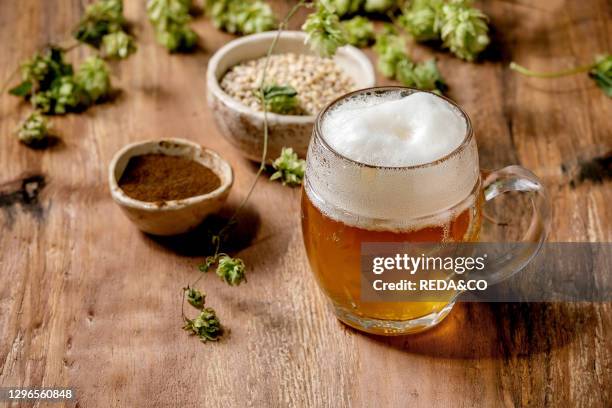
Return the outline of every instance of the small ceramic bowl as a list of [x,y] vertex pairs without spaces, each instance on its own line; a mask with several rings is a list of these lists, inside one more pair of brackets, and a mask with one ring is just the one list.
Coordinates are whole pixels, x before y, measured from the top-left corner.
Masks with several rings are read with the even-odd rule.
[[[264,57],[270,45],[277,33],[274,31],[245,36],[228,43],[217,51],[209,61],[207,72],[207,99],[215,121],[222,135],[248,158],[260,162],[263,145],[263,113],[246,106],[223,91],[219,83],[224,74],[233,66],[241,62]],[[279,157],[282,147],[292,147],[301,157],[305,157],[314,122],[315,116],[284,115],[268,113],[269,131],[267,158]],[[375,85],[375,73],[371,62],[363,52],[353,46],[347,46],[339,48],[333,60],[354,80],[357,89],[367,88]],[[314,54],[305,42],[306,34],[300,31],[283,31],[273,53],[278,54],[283,53]]]
[[[109,166],[109,183],[111,194],[114,200],[132,222],[140,229],[145,232],[156,235],[173,235],[186,232],[196,227],[209,215],[218,211],[226,200],[233,182],[233,171],[229,163],[214,152],[190,141],[181,139],[166,139],[134,143],[126,146],[116,153]],[[172,200],[160,202],[145,202],[128,197],[118,185],[118,183],[131,157],[146,154],[161,154],[186,157],[199,163],[211,169],[221,180],[221,186],[209,193],[178,200]]]

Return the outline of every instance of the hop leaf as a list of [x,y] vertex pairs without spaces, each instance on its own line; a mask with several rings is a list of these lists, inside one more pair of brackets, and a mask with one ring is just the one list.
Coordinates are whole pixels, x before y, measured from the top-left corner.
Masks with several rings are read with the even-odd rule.
[[442,0],[415,0],[410,2],[410,6],[404,10],[402,15],[399,18],[399,23],[418,41],[424,41],[438,39],[440,24],[439,20],[441,16]]
[[292,86],[266,85],[263,90],[263,100],[268,111],[281,114],[288,114],[297,110],[298,104],[297,91]]
[[102,46],[105,56],[116,59],[122,59],[126,58],[137,50],[133,37],[122,31],[112,33],[105,35],[102,39]]
[[123,14],[123,4],[122,0],[99,0],[86,8],[85,14],[75,29],[74,36],[78,41],[89,44],[98,48],[102,42],[104,37],[108,34],[122,31],[125,21]]
[[223,335],[223,328],[213,308],[203,308],[198,316],[194,319],[185,318],[185,322],[183,329],[191,334],[198,336],[202,342],[212,341],[216,341]]
[[17,135],[20,141],[29,146],[35,146],[44,143],[49,137],[51,128],[46,118],[39,112],[35,111],[24,120],[17,131]]
[[441,11],[441,38],[445,47],[449,48],[451,52],[458,57],[469,61],[473,61],[479,53],[485,49],[490,41],[488,35],[487,16],[480,10],[470,6],[471,2],[468,0],[452,0],[451,2],[443,5]]
[[612,55],[608,54],[608,55],[597,56],[595,66],[589,71],[589,75],[597,84],[604,92],[608,97],[612,97]]
[[205,296],[207,296],[198,290],[188,287],[184,289],[185,293],[188,303],[194,307],[200,309],[202,309],[205,303]]
[[188,52],[193,50],[197,43],[197,34],[186,25],[191,19],[189,13],[191,6],[191,0],[149,0],[147,4],[147,12],[149,20],[153,26],[156,34],[156,40],[171,52]]
[[329,57],[335,54],[337,48],[347,44],[347,40],[346,35],[340,23],[338,15],[334,14],[333,10],[323,2],[319,2],[317,10],[309,15],[301,29],[307,33],[307,37],[306,41],[314,51],[325,57]]
[[239,285],[242,281],[246,281],[245,272],[245,264],[241,259],[237,258],[233,258],[227,255],[221,255],[219,258],[216,273],[221,279],[231,286],[235,286]]
[[283,148],[280,157],[273,162],[273,168],[277,171],[269,178],[272,180],[280,179],[283,185],[297,186],[302,184],[305,171],[305,162],[303,159],[299,159],[297,154],[293,150],[292,148]]
[[86,59],[79,67],[75,76],[76,82],[87,94],[91,102],[96,102],[109,94],[111,89],[110,72],[105,62],[100,58],[96,56],[93,56]]
[[367,47],[374,39],[374,24],[368,19],[361,16],[357,16],[351,19],[341,22],[344,31],[346,35],[347,43],[359,47]]

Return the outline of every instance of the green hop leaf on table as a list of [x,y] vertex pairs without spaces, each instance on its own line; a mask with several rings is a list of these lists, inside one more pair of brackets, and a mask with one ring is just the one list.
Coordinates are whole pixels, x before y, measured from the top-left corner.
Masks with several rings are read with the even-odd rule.
[[79,22],[74,32],[74,37],[80,42],[86,43],[98,49],[106,35],[122,31],[125,24],[125,20],[123,14],[123,4],[122,0],[99,0],[87,6],[84,16]]
[[191,6],[191,0],[149,0],[147,4],[147,15],[154,29],[157,41],[171,52],[188,52],[193,50],[197,44],[197,34],[186,24],[192,19],[189,13]]
[[193,319],[184,318],[185,323],[183,329],[191,334],[199,337],[202,342],[212,341],[216,341],[223,335],[223,328],[213,308],[203,308],[198,316]]
[[293,150],[292,148],[283,148],[280,157],[273,162],[273,167],[276,171],[271,175],[270,180],[281,180],[283,185],[296,186],[301,185],[304,177],[305,169],[305,160],[299,159],[297,154]]
[[91,103],[96,102],[109,95],[111,88],[110,72],[106,63],[100,58],[96,56],[93,56],[86,59],[79,67],[75,75],[76,83],[85,91]]
[[450,49],[450,51],[458,57],[468,61],[473,61],[479,53],[485,49],[490,42],[487,23],[488,18],[481,10],[471,7],[471,0],[451,0],[450,2],[443,5],[441,9],[441,23],[440,33],[444,46]]
[[341,24],[346,35],[347,43],[362,48],[367,46],[375,39],[374,24],[367,18],[360,15],[348,20],[342,21]]
[[296,111],[298,104],[297,91],[291,86],[287,85],[283,86],[277,85],[268,85],[263,88],[263,98],[257,90],[257,94],[262,98],[267,110],[271,112],[282,114],[288,114]]
[[245,270],[246,270],[244,262],[238,258],[233,258],[227,255],[223,254],[219,257],[216,273],[221,279],[231,286],[238,286],[241,282],[246,281]]
[[601,55],[597,57],[595,64],[589,72],[589,77],[593,79],[596,83],[604,92],[608,97],[612,97],[612,55],[608,54],[609,55]]
[[184,288],[186,299],[190,305],[198,309],[202,309],[205,303],[205,296],[207,296],[198,290],[188,287]]
[[118,59],[124,59],[138,50],[134,40],[132,36],[122,31],[117,32],[108,34],[102,38],[102,49],[105,56],[109,58]]
[[44,143],[50,136],[50,132],[51,128],[46,117],[36,110],[26,118],[21,124],[17,132],[18,139],[25,144],[31,146],[36,146]]
[[339,19],[338,15],[333,12],[335,11],[323,2],[318,2],[316,11],[309,14],[301,29],[308,35],[306,41],[314,51],[324,57],[329,57],[333,56],[338,48],[347,44],[347,38]]
[[439,28],[441,15],[441,11],[443,0],[412,0],[397,21],[404,28],[418,41],[424,41],[439,39]]

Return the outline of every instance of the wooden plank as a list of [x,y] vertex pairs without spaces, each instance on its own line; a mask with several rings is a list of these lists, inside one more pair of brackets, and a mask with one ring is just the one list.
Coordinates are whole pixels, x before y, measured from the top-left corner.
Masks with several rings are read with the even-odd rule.
[[[196,55],[169,55],[154,43],[142,1],[126,1],[126,12],[139,37],[139,53],[113,66],[115,84],[123,91],[115,102],[96,107],[81,115],[69,115],[54,121],[64,143],[49,151],[30,151],[9,135],[28,109],[9,96],[0,97],[0,193],[18,192],[24,175],[42,174],[45,181],[37,204],[2,206],[0,246],[0,386],[71,386],[77,389],[80,407],[172,406],[610,406],[611,360],[610,329],[612,322],[609,304],[461,304],[438,329],[415,336],[392,339],[359,334],[335,321],[312,279],[303,250],[299,225],[299,191],[261,180],[235,234],[237,252],[250,267],[248,284],[231,289],[211,275],[202,280],[210,302],[232,333],[220,343],[203,345],[180,330],[180,288],[197,276],[195,267],[204,255],[205,236],[200,233],[181,239],[155,239],[139,233],[112,203],[106,184],[106,168],[115,151],[128,142],[172,136],[189,138],[220,152],[234,164],[237,180],[228,205],[234,208],[246,192],[256,169],[225,142],[214,126],[205,102],[205,69],[210,55],[232,37],[216,31],[204,17],[193,23],[204,46]],[[463,105],[475,124],[482,165],[491,169],[518,162],[544,176],[554,202],[552,241],[611,241],[612,190],[608,184],[580,183],[572,188],[562,168],[604,153],[611,148],[610,100],[585,76],[548,81],[520,78],[506,69],[511,58],[533,68],[552,69],[588,62],[595,53],[610,51],[612,5],[604,0],[523,2],[506,0],[482,4],[495,27],[494,48],[487,61],[473,66],[419,45],[413,51],[419,59],[435,54],[451,87],[450,96]],[[0,3],[0,78],[8,78],[18,62],[47,41],[62,39],[83,12],[80,1],[26,0]],[[79,48],[70,57],[80,61],[88,52]],[[287,3],[275,2],[276,11],[288,10]]]

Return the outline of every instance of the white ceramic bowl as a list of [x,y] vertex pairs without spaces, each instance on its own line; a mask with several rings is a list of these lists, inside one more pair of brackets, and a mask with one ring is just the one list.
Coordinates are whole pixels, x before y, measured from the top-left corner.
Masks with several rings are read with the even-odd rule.
[[[209,61],[207,72],[207,99],[215,121],[222,135],[248,158],[260,162],[263,145],[263,113],[255,110],[234,99],[221,89],[219,82],[228,69],[241,62],[264,57],[277,32],[273,31],[250,35],[231,41],[217,51]],[[268,158],[279,157],[282,147],[292,147],[301,157],[305,157],[314,122],[315,116],[284,115],[269,113],[268,118],[269,129]],[[351,45],[339,48],[333,60],[354,80],[357,89],[367,88],[375,85],[375,75],[373,65],[363,52]],[[314,54],[305,42],[306,34],[301,31],[283,31],[274,51],[275,55],[290,52],[300,54]]]
[[[156,235],[173,235],[186,232],[196,227],[209,215],[218,211],[226,200],[233,182],[233,172],[230,164],[213,151],[185,139],[165,139],[159,140],[134,143],[126,146],[116,153],[109,166],[109,184],[112,197],[127,216],[138,228],[145,232]],[[155,153],[189,158],[211,169],[221,179],[221,186],[209,193],[183,199],[158,202],[145,202],[131,198],[119,187],[118,183],[130,159],[135,156]]]

